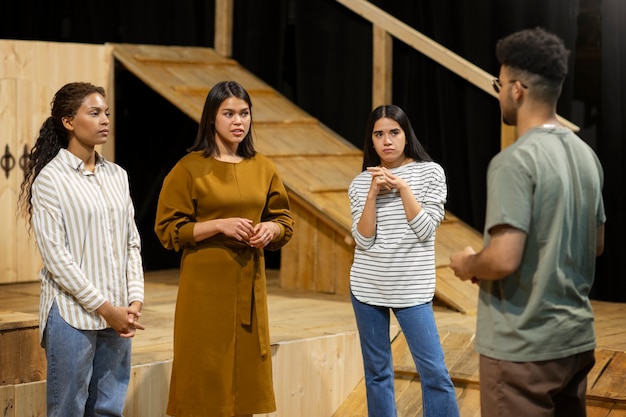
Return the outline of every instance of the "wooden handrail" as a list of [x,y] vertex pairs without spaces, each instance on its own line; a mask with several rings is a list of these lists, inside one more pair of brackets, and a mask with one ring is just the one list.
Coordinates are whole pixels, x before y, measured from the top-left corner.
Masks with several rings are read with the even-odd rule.
[[[492,87],[492,81],[495,77],[419,32],[405,23],[392,16],[383,10],[365,0],[335,0],[373,24],[373,93],[373,107],[379,104],[391,102],[391,82],[390,68],[392,68],[392,60],[391,45],[387,45],[387,41],[383,32],[388,34],[408,45],[474,85],[493,97],[498,97]],[[501,132],[502,137],[501,143],[502,149],[514,142],[516,129],[503,125]],[[577,125],[557,115],[561,123],[574,131],[581,130]],[[383,42],[386,46],[380,46]],[[382,66],[380,62],[386,62]]]
[[490,74],[429,38],[371,3],[364,0],[335,0],[370,22],[376,27],[384,31],[458,75],[489,94],[497,98],[491,84],[494,76]]
[[[429,38],[413,28],[374,5],[365,0],[336,0],[336,1],[373,24],[373,53],[372,108],[378,105],[392,102],[392,88],[393,48],[392,37],[399,40],[443,66],[493,97],[498,97],[492,87],[492,80],[496,77],[480,68]],[[234,0],[216,0],[215,9],[215,51],[223,56],[230,57],[232,53],[233,4]],[[515,141],[515,129],[502,124],[501,143],[502,149]],[[574,131],[579,131],[580,127],[558,115],[560,122]]]

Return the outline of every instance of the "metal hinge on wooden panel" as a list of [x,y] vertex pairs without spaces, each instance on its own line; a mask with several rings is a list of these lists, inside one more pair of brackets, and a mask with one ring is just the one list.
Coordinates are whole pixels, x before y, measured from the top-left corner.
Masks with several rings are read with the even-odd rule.
[[15,159],[12,154],[11,155],[8,143],[5,147],[5,151],[4,155],[0,158],[0,167],[4,170],[6,178],[10,177],[9,176],[9,172],[14,168],[15,164]]
[[[5,153],[0,157],[0,167],[5,173],[5,177],[8,178],[10,172],[15,166],[16,161],[14,156],[11,154],[10,149],[8,143],[5,147]],[[29,155],[28,146],[24,145],[23,155],[19,158],[19,167],[23,170],[25,174],[28,168]]]

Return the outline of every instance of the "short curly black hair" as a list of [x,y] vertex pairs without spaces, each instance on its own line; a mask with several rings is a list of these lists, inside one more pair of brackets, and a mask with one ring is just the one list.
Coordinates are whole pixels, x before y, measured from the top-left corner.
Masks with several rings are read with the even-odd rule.
[[568,72],[568,59],[570,52],[559,37],[538,27],[537,28],[518,31],[499,40],[496,45],[496,57],[501,65],[532,73],[541,76],[550,81],[562,83]]

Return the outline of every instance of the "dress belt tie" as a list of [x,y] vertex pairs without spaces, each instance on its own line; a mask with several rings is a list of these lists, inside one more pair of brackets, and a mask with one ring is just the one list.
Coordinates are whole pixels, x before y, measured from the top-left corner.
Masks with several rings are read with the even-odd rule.
[[258,333],[260,350],[263,357],[269,353],[269,336],[267,308],[263,305],[259,305],[258,300],[263,298],[263,283],[261,274],[260,253],[261,249],[251,249],[240,252],[237,260],[241,262],[244,266],[240,272],[238,279],[238,305],[237,310],[240,324],[250,326],[252,323],[253,311],[256,311],[258,326]]

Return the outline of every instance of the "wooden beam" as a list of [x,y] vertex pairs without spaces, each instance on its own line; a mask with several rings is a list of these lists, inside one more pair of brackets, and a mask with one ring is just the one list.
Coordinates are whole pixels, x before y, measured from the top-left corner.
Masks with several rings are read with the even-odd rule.
[[[384,31],[423,54],[492,96],[498,98],[492,86],[492,81],[495,77],[487,72],[439,44],[418,31],[367,1],[363,0],[335,0],[372,23],[376,29]],[[567,120],[560,118],[561,123],[576,132],[580,130],[578,126]]]
[[393,41],[391,35],[383,29],[376,25],[373,25],[373,55],[372,104],[372,108],[377,108],[379,105],[392,104],[392,99],[393,45]]
[[233,26],[234,4],[234,0],[215,0],[215,23],[214,46],[214,50],[219,54],[225,57],[232,57],[232,40]]
[[485,71],[434,41],[371,3],[363,0],[335,0],[369,21],[375,26],[420,52],[491,95],[497,97],[491,84],[494,77]]

